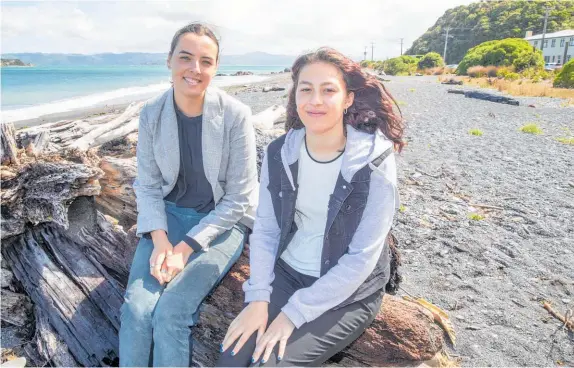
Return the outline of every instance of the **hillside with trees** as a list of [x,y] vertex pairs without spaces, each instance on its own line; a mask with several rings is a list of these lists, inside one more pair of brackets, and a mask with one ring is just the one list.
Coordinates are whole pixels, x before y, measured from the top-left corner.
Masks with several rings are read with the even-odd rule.
[[546,6],[550,7],[549,17],[547,27],[547,33],[574,28],[574,0],[554,1],[545,1],[505,0],[503,1],[483,1],[447,10],[423,35],[413,42],[413,45],[404,53],[410,55],[419,55],[431,52],[437,52],[442,55],[444,49],[446,28],[450,27],[449,35],[448,50],[445,64],[459,63],[469,49],[486,41],[510,38],[524,38],[526,31],[531,31],[535,34],[542,33]]

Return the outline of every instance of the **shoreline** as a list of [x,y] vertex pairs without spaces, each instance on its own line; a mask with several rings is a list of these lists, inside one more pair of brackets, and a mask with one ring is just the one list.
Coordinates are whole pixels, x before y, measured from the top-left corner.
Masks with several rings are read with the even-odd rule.
[[[137,94],[131,96],[117,97],[104,102],[97,103],[91,106],[77,108],[64,111],[43,114],[33,117],[21,119],[10,119],[2,118],[3,121],[10,122],[18,129],[66,120],[72,120],[86,118],[96,115],[108,114],[117,112],[124,109],[130,104],[136,102],[145,101],[162,93],[164,90]],[[273,84],[275,79],[281,79],[281,75],[291,75],[285,72],[273,74],[257,74],[245,76],[224,76],[220,78],[233,78],[231,81],[223,79],[216,80],[220,83],[211,83],[219,88],[231,93],[245,88],[249,88],[260,84],[264,85],[269,84]],[[11,110],[4,110],[2,115],[9,114]],[[53,103],[61,103],[67,101],[56,101]],[[261,80],[252,80],[255,77]],[[216,86],[219,84],[225,84],[221,86]],[[32,108],[37,108],[37,106],[33,106]],[[244,81],[239,78],[244,78]]]

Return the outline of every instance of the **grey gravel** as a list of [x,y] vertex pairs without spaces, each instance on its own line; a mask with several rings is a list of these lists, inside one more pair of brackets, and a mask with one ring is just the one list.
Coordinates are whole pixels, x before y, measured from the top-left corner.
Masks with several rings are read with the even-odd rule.
[[[395,229],[403,250],[413,250],[403,256],[403,289],[414,295],[423,297],[451,313],[451,319],[457,333],[457,347],[451,351],[463,357],[462,366],[516,366],[555,365],[559,360],[567,365],[574,365],[574,338],[561,330],[561,324],[542,308],[541,300],[551,301],[555,309],[563,314],[572,306],[565,302],[574,292],[574,189],[569,184],[574,180],[574,146],[556,142],[556,138],[574,134],[574,108],[561,99],[516,97],[522,106],[513,106],[467,98],[447,93],[448,86],[439,84],[436,77],[388,77],[391,81],[386,85],[400,105],[408,125],[406,133],[408,145],[398,159],[398,171],[403,211],[398,213]],[[542,136],[520,132],[519,128],[528,123],[536,123],[543,131]],[[485,219],[478,221],[468,219],[470,213],[482,214]],[[466,319],[452,319],[454,306]],[[483,136],[471,136],[469,129],[481,129]],[[500,206],[503,210],[483,208],[477,205]],[[472,312],[472,324],[465,322]],[[470,326],[482,326],[478,330]]]

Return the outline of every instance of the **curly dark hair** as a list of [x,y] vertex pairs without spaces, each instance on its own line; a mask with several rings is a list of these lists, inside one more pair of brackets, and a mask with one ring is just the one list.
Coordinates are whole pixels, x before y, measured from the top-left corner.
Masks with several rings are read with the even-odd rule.
[[[394,99],[381,82],[373,75],[363,72],[360,65],[338,51],[331,48],[324,47],[310,53],[305,54],[297,58],[292,67],[292,74],[293,86],[289,94],[287,109],[286,130],[303,128],[304,126],[297,112],[296,99],[296,91],[300,72],[304,66],[318,62],[325,62],[333,65],[341,71],[347,92],[354,92],[354,102],[349,108],[343,119],[344,124],[349,124],[358,130],[373,134],[378,129],[389,139],[393,141],[396,150],[400,152],[405,144],[403,140],[404,124],[400,110]],[[398,108],[399,116],[394,112],[393,104]]]

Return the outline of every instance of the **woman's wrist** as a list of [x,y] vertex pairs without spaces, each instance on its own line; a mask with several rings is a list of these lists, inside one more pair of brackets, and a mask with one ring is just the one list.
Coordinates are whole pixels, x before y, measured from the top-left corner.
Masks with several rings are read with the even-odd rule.
[[167,239],[167,235],[166,231],[162,229],[158,229],[158,230],[151,231],[150,234],[153,241],[165,240]]

